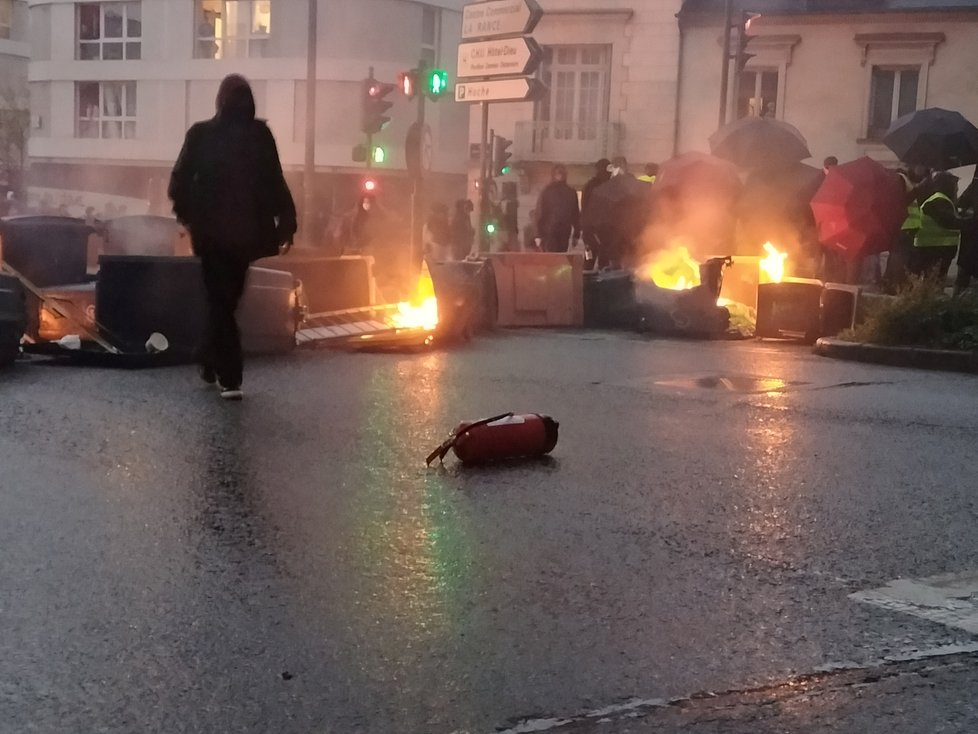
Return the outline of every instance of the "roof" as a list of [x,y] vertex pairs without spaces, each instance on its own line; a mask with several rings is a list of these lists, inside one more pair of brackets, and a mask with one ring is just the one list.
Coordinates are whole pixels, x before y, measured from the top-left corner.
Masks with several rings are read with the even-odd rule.
[[[853,14],[899,12],[924,12],[964,10],[978,10],[978,0],[735,0],[736,7],[755,12],[776,15]],[[680,15],[709,14],[723,13],[724,0],[685,0]]]

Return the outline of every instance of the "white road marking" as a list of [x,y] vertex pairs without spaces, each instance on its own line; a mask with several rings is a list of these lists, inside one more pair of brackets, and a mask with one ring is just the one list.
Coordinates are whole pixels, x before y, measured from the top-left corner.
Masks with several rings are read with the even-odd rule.
[[897,579],[880,588],[857,592],[850,595],[852,600],[907,614],[953,628],[960,629],[972,634],[978,634],[978,571],[969,571],[964,573],[946,574],[920,579]]

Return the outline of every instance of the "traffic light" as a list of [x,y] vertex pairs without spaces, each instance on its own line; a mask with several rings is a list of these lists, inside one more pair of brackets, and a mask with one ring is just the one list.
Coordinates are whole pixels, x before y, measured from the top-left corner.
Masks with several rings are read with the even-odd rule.
[[740,31],[738,37],[738,47],[735,57],[736,69],[738,73],[742,73],[750,59],[756,55],[748,52],[749,41],[754,37],[749,34],[750,28],[753,21],[760,17],[760,14],[744,11],[741,18]]
[[511,170],[509,162],[513,154],[509,151],[512,141],[496,134],[492,143],[492,177],[507,175]]
[[372,178],[368,178],[363,181],[362,185],[362,189],[365,194],[373,194],[377,192],[378,185],[376,180]]
[[419,89],[418,69],[413,69],[409,71],[400,73],[399,78],[399,85],[402,93],[410,100],[415,98]]
[[448,91],[448,76],[447,71],[440,69],[429,69],[426,73],[426,87],[425,92],[432,101],[437,101]]
[[373,150],[371,155],[371,159],[374,164],[383,165],[387,160],[387,153],[384,147],[378,145],[373,147]]
[[390,121],[390,117],[385,114],[394,104],[384,98],[397,88],[392,84],[377,81],[376,79],[370,78],[363,80],[361,104],[361,128],[363,132],[369,135],[378,133],[385,128]]

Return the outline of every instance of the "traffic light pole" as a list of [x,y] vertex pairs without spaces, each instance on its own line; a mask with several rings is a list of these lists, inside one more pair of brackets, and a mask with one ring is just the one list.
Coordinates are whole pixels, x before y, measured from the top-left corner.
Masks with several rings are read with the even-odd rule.
[[481,102],[481,134],[479,188],[477,217],[479,252],[484,253],[489,252],[489,237],[486,228],[487,217],[489,210],[488,192],[489,142],[489,103]]
[[[419,155],[421,162],[415,177],[412,198],[412,205],[411,228],[412,263],[419,266],[423,260],[424,182],[424,132],[426,121],[426,95],[423,91],[418,96],[418,112],[417,116]],[[422,71],[426,68],[423,61],[419,66]]]
[[[366,157],[365,166],[368,171],[372,168],[373,158],[373,133],[366,133],[367,140],[366,147]],[[372,80],[374,79],[374,67],[369,67],[368,78]]]
[[723,35],[720,101],[718,127],[722,127],[727,122],[727,114],[729,83],[729,75],[731,56],[731,34],[733,18],[733,9],[732,0],[725,0],[724,11],[724,30]]
[[318,54],[317,43],[318,0],[308,0],[308,44],[307,53],[305,154],[303,184],[303,210],[302,233],[307,244],[317,245],[313,232],[315,219],[314,212],[316,204],[315,184],[316,114],[317,58]]

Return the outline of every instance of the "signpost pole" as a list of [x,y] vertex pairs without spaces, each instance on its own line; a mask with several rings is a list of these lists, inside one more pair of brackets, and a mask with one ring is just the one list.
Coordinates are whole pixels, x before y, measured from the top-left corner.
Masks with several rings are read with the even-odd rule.
[[317,48],[317,28],[318,0],[308,0],[308,34],[306,88],[305,141],[303,179],[302,240],[307,244],[315,246],[319,245],[314,232],[316,198],[315,187],[316,127]]
[[733,15],[732,0],[725,0],[724,11],[724,28],[723,35],[721,80],[718,128],[726,123],[728,99],[729,75],[731,56],[731,30]]
[[455,97],[458,102],[479,103],[481,108],[481,128],[479,160],[477,222],[478,226],[478,250],[484,253],[490,249],[490,239],[486,227],[490,213],[489,188],[491,178],[490,147],[492,143],[489,127],[489,104],[493,102],[510,102],[523,101],[536,97],[544,88],[532,75],[539,65],[543,54],[539,45],[530,35],[544,14],[537,0],[482,0],[463,7],[462,40],[458,50],[458,80]]
[[[416,267],[420,266],[424,259],[423,246],[424,187],[424,165],[423,161],[424,153],[424,130],[426,122],[426,95],[424,89],[418,96],[417,128],[418,132],[418,148],[417,152],[419,163],[415,176],[412,200],[411,232],[412,262]],[[426,64],[423,60],[417,67],[422,70],[427,69]]]
[[489,132],[489,102],[480,102],[481,112],[481,132],[479,189],[477,217],[479,252],[486,253],[489,249],[489,239],[486,224],[488,212],[488,169],[489,165],[488,154],[489,142],[488,138]]

